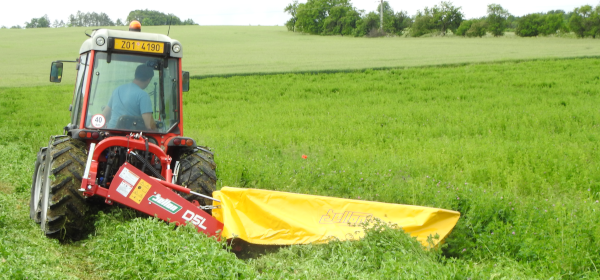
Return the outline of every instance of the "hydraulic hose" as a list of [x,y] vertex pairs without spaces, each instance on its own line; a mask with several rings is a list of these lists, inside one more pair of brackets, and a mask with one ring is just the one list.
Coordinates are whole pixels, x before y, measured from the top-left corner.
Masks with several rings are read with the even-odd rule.
[[149,170],[155,177],[160,179],[164,181],[165,179],[146,159],[133,151],[129,153],[138,159],[138,160],[144,164],[144,166],[147,166]]

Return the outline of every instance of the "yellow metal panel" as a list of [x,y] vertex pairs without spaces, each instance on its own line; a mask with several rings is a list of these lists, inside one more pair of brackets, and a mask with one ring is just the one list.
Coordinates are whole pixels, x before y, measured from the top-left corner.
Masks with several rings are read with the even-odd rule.
[[369,218],[377,218],[383,221],[396,224],[406,232],[417,238],[423,245],[427,245],[427,236],[439,234],[440,240],[434,240],[435,244],[444,239],[451,231],[460,217],[460,213],[455,211],[425,207],[356,200],[253,189],[247,189],[224,187],[219,191],[214,192],[213,196],[221,201],[214,204],[222,207],[213,211],[213,216],[224,224],[223,236],[229,239],[235,236],[253,244],[284,245],[316,243],[325,243],[334,238],[341,240],[351,240],[360,238],[364,236],[364,230],[359,224]]

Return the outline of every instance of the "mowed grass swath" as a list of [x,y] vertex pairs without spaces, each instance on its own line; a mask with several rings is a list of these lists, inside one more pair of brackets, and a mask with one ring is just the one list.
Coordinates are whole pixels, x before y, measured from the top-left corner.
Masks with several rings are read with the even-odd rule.
[[[500,38],[473,38],[451,37],[413,38],[396,37],[392,38],[364,38],[304,35],[287,31],[285,27],[261,26],[172,26],[169,35],[182,43],[185,57],[183,67],[193,76],[282,72],[325,71],[390,67],[403,67],[526,59],[554,57],[600,56],[600,50],[596,41],[591,39],[558,38],[554,37],[522,38],[508,35]],[[85,32],[91,33],[91,28],[75,27],[71,28],[47,28],[18,30],[0,29],[0,62],[0,87],[30,86],[47,85],[50,62],[57,60],[75,60],[82,41],[86,39]],[[165,26],[142,27],[144,32],[166,34],[169,28]],[[73,84],[75,71],[65,65],[64,82]],[[128,27],[110,27],[114,29],[125,29]]]
[[121,278],[140,277],[177,278],[173,271],[197,271],[204,278],[313,278],[318,279],[387,278],[545,278],[598,277],[599,247],[600,176],[598,163],[600,58],[488,64],[311,75],[290,74],[193,80],[192,90],[184,95],[185,134],[214,149],[220,186],[249,187],[453,209],[463,214],[441,251],[425,251],[397,230],[371,231],[363,241],[282,248],[260,257],[240,261],[221,246],[183,229],[175,231],[158,221],[131,218],[132,213],[120,210],[99,217],[95,233],[86,240],[64,246],[43,237],[29,219],[27,205],[34,157],[38,147],[47,145],[48,135],[61,133],[67,119],[72,86],[55,86],[0,89],[0,155],[8,163],[0,165],[0,275],[9,278]]

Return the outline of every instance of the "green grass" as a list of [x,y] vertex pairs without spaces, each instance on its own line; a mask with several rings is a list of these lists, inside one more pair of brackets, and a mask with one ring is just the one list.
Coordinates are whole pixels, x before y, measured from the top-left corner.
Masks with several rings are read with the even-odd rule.
[[219,243],[182,229],[174,231],[164,223],[132,217],[122,210],[98,217],[97,230],[86,240],[63,246],[42,236],[28,217],[29,186],[36,150],[46,144],[50,135],[60,133],[67,121],[72,89],[71,85],[22,88],[0,88],[0,157],[6,161],[0,168],[0,276],[8,278],[138,278],[149,277],[170,278],[197,276],[210,278],[379,279],[478,279],[501,278],[542,279],[599,278],[600,252],[600,202],[599,141],[600,137],[600,59],[583,59],[493,63],[450,67],[434,67],[310,75],[289,74],[192,80],[192,90],[184,94],[185,134],[214,149],[220,186],[248,187],[445,208],[461,211],[462,216],[441,251],[422,251],[413,240],[396,230],[370,231],[364,241],[336,242],[321,246],[291,246],[248,260],[237,259]]
[[[509,36],[494,38],[433,37],[429,38],[362,38],[331,36],[313,36],[288,32],[285,27],[233,26],[172,26],[170,36],[181,41],[184,49],[184,70],[189,71],[192,76],[199,76],[241,73],[360,69],[387,67],[403,67],[522,59],[591,56],[600,56],[600,49],[594,39],[581,39],[548,37],[538,38],[524,38]],[[48,85],[50,62],[56,60],[74,60],[78,55],[79,48],[85,39],[84,30],[91,32],[91,28],[61,28],[53,29],[0,30],[0,87]],[[72,83],[76,72],[66,64],[64,83]],[[167,27],[143,27],[146,32],[166,34]]]

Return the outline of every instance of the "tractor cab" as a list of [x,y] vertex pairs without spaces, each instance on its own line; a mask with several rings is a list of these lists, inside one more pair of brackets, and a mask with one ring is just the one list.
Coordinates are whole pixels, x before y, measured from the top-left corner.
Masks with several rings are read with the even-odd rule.
[[[189,88],[189,73],[182,72],[181,63],[183,52],[181,43],[165,35],[139,32],[142,28],[135,20],[130,27],[130,31],[103,29],[94,30],[80,48],[80,55],[76,62],[77,76],[73,100],[71,106],[71,120],[65,129],[71,137],[89,142],[97,142],[109,136],[124,135],[141,132],[149,137],[150,141],[164,149],[174,137],[183,135],[181,92]],[[62,61],[57,61],[52,63],[50,82],[60,82],[62,75]],[[189,139],[179,139],[178,143],[185,142]],[[146,75],[136,77],[141,71]],[[195,145],[193,139],[190,144]]]

